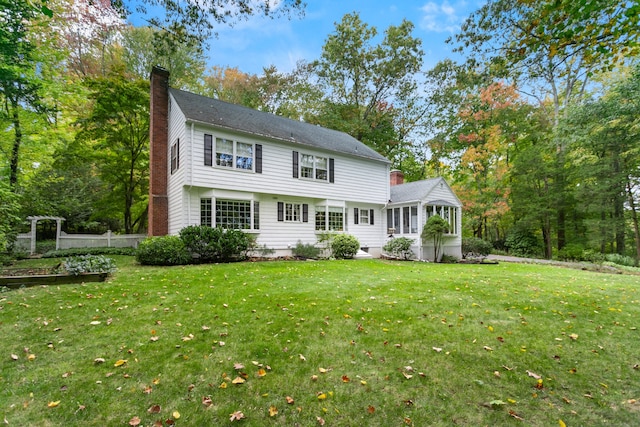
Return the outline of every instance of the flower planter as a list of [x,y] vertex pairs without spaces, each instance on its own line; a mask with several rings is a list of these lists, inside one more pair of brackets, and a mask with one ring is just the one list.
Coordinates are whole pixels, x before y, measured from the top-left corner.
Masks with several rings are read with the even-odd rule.
[[18,288],[23,286],[27,287],[31,286],[46,285],[72,284],[90,282],[101,282],[105,281],[109,273],[82,273],[78,275],[62,274],[38,274],[26,275],[0,276],[0,286],[12,288]]

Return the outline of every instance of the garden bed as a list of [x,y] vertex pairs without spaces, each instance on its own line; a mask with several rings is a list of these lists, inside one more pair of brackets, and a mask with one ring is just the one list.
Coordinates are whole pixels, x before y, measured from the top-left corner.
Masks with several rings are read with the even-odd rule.
[[57,284],[69,284],[89,282],[101,282],[105,281],[109,273],[103,272],[94,272],[75,274],[60,272],[58,267],[52,268],[11,268],[0,270],[0,286],[12,288]]

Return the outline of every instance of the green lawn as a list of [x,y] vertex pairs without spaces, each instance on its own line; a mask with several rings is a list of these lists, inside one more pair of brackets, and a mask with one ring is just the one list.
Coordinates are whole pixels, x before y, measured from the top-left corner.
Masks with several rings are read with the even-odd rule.
[[0,420],[9,426],[108,425],[225,425],[270,426],[535,425],[544,426],[638,425],[640,419],[640,297],[638,276],[606,274],[539,265],[449,265],[379,261],[266,262],[162,268],[138,266],[130,257],[115,257],[120,270],[106,283],[5,290],[0,295]]

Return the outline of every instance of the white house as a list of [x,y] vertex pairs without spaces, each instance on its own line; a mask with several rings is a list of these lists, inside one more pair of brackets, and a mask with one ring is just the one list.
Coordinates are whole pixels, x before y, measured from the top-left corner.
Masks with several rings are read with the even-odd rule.
[[[255,235],[258,245],[275,250],[278,255],[289,254],[298,241],[315,244],[320,234],[328,231],[349,233],[357,237],[362,247],[373,256],[379,257],[393,227],[393,235],[419,239],[421,229],[429,215],[438,214],[450,221],[452,237],[444,252],[460,257],[460,202],[442,178],[398,185],[399,174],[395,170],[390,184],[390,161],[348,134],[174,89],[168,86],[168,71],[154,67],[151,78],[150,176],[149,235],[177,234],[184,226],[195,225],[240,229]],[[415,252],[418,257],[428,257],[429,250],[416,243]]]

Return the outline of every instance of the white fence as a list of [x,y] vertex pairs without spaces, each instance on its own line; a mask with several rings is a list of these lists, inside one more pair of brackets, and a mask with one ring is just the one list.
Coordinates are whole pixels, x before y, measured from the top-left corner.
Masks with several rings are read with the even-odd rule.
[[[126,235],[114,234],[110,230],[101,235],[93,234],[69,234],[62,232],[57,236],[56,243],[56,249],[86,248],[101,247],[112,247],[116,248],[129,247],[136,248],[139,242],[146,238],[147,234],[130,234]],[[19,250],[25,250],[33,253],[32,248],[35,248],[35,242],[31,242],[33,237],[32,233],[22,233],[17,236],[16,247]]]

